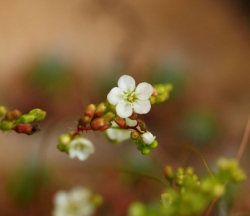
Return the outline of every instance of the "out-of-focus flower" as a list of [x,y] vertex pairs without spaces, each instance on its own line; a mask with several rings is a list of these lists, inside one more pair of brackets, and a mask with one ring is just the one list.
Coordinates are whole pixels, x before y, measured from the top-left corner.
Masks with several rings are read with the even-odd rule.
[[150,144],[153,143],[156,137],[151,134],[153,133],[147,132],[143,134],[142,133],[142,138],[144,143],[146,144]]
[[130,137],[131,131],[125,130],[126,129],[122,129],[114,122],[112,122],[112,127],[106,130],[106,134],[109,139],[114,142],[119,143],[120,143],[126,140],[130,139]]
[[55,196],[54,199],[54,209],[52,215],[55,216],[89,216],[93,215],[94,211],[95,211],[96,205],[93,201],[92,203],[92,197],[94,196],[90,190],[86,188],[82,187],[78,187],[74,188],[68,192],[64,191],[58,191]]
[[118,81],[118,87],[114,87],[109,93],[107,97],[109,103],[116,106],[116,109],[117,115],[123,118],[126,118],[132,115],[133,111],[136,113],[141,114],[145,114],[149,112],[151,108],[151,104],[149,100],[149,99],[153,92],[153,87],[149,84],[145,82],[141,83],[136,87],[135,86],[135,81],[132,77],[127,75],[122,75]]
[[94,147],[91,141],[87,139],[79,137],[80,138],[76,138],[69,143],[68,145],[68,149],[70,158],[74,158],[76,157],[80,160],[82,161],[87,159],[89,156],[89,155],[94,153],[95,151]]

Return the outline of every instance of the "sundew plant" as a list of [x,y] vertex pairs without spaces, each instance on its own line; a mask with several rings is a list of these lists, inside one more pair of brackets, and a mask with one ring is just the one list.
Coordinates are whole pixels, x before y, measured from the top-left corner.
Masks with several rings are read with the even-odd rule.
[[[97,104],[89,104],[84,111],[82,116],[78,119],[76,128],[67,134],[61,134],[58,140],[57,149],[68,156],[73,159],[78,159],[81,164],[95,153],[95,141],[87,138],[86,134],[93,130],[94,133],[100,130],[109,141],[118,144],[126,140],[133,142],[135,146],[145,157],[159,145],[157,139],[145,122],[140,119],[140,115],[146,115],[152,108],[157,109],[156,105],[164,102],[170,97],[173,87],[171,83],[152,85],[143,81],[137,85],[134,79],[128,75],[123,75],[118,79],[117,87],[113,87],[109,92],[103,102]],[[216,171],[212,172],[202,154],[196,148],[189,146],[184,146],[198,155],[207,170],[207,175],[203,176],[198,176],[192,166],[180,167],[175,171],[170,164],[165,165],[164,172],[165,180],[159,178],[148,173],[134,172],[136,174],[146,178],[151,178],[157,183],[161,183],[163,188],[158,198],[158,204],[153,206],[139,201],[131,203],[126,214],[130,216],[187,216],[203,214],[209,216],[217,200],[226,193],[228,184],[237,184],[243,182],[246,178],[245,172],[240,168],[239,161],[244,151],[248,139],[250,128],[250,120],[236,158],[219,158],[216,163]],[[68,191],[62,190],[57,192],[53,199],[54,207],[51,211],[53,216],[90,216],[95,214],[96,208],[102,204],[104,197],[97,193],[93,193],[88,187],[77,186]],[[46,119],[46,111],[36,108],[30,111],[26,114],[22,114],[18,109],[8,111],[5,106],[0,106],[0,115],[1,119],[0,128],[2,132],[9,132],[13,131],[29,135],[33,135],[41,130],[40,125],[32,123]]]

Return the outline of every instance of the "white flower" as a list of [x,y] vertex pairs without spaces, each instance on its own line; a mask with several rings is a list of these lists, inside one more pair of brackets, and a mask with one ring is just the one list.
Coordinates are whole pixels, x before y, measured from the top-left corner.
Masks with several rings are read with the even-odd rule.
[[74,158],[76,157],[80,160],[82,161],[87,159],[91,153],[92,154],[93,154],[95,150],[93,145],[91,141],[87,139],[83,138],[76,138],[70,142],[68,146],[69,150],[69,154],[70,158]]
[[143,134],[142,137],[143,141],[145,144],[149,144],[153,143],[156,137],[151,134],[153,133],[147,132]]
[[149,99],[153,92],[153,87],[149,84],[145,82],[141,83],[136,87],[135,86],[135,81],[132,77],[127,75],[122,75],[118,81],[118,87],[114,87],[109,93],[107,97],[109,103],[116,106],[116,111],[118,116],[122,118],[126,118],[130,116],[133,112],[140,114],[145,114],[149,112],[151,108],[151,105]]
[[93,215],[95,209],[95,205],[91,202],[92,192],[86,188],[82,187],[77,187],[75,188],[74,188],[68,192],[64,191],[61,191],[57,192],[54,198],[54,206],[55,204],[52,216],[89,216]]
[[120,143],[124,141],[129,139],[130,137],[131,132],[127,130],[123,129],[122,129],[114,122],[112,122],[112,127],[106,130],[106,134],[110,140],[114,141],[115,142]]

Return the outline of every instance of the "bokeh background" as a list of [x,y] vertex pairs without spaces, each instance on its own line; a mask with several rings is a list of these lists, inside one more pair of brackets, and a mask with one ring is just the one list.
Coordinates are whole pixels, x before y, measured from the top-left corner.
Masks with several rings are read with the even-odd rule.
[[[171,164],[175,169],[179,166],[193,166],[200,177],[206,174],[205,168],[198,156],[186,149],[180,148],[182,144],[192,145],[201,151],[210,166],[214,167],[216,159],[222,156],[235,157],[242,139],[249,114],[250,100],[250,8],[249,1],[197,0],[190,1],[158,0],[125,0],[121,1],[109,0],[53,0],[49,1],[35,0],[18,1],[12,0],[0,0],[0,103],[11,109],[18,108],[24,113],[34,108],[41,108],[48,112],[47,119],[40,124],[42,131],[32,136],[5,133],[0,135],[0,215],[49,215],[53,207],[53,197],[56,191],[63,189],[67,190],[78,185],[83,185],[104,196],[104,203],[95,214],[103,216],[125,216],[127,208],[131,202],[140,200],[146,203],[159,202],[163,187],[154,181],[120,172],[123,169],[142,170],[163,178],[163,166]],[[159,142],[159,146],[147,156],[142,156],[133,143],[126,142],[118,146],[109,143],[100,132],[96,138],[91,132],[89,136],[96,148],[96,153],[86,161],[70,160],[68,156],[56,150],[58,136],[69,131],[68,127],[76,127],[75,122],[89,103],[98,103],[106,100],[107,93],[116,85],[119,77],[124,74],[132,75],[138,83],[145,81],[153,84],[169,82],[175,86],[169,100],[163,104],[153,107],[150,113],[142,117]],[[248,215],[242,213],[250,211],[249,180],[230,190],[229,198],[220,200],[214,210],[213,215]],[[249,177],[250,148],[246,147],[241,164]]]

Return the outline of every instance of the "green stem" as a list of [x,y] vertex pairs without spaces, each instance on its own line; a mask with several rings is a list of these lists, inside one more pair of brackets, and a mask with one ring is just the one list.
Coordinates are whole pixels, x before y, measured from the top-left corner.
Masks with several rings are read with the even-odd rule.
[[156,181],[160,183],[170,190],[173,191],[170,185],[169,186],[166,182],[159,178],[149,174],[142,172],[135,171],[129,170],[122,170],[122,172],[133,174],[142,176],[148,178],[149,178]]
[[213,175],[213,174],[208,165],[204,157],[198,150],[191,146],[185,145],[183,145],[184,147],[189,149],[198,155],[202,160],[208,172],[212,177]]

